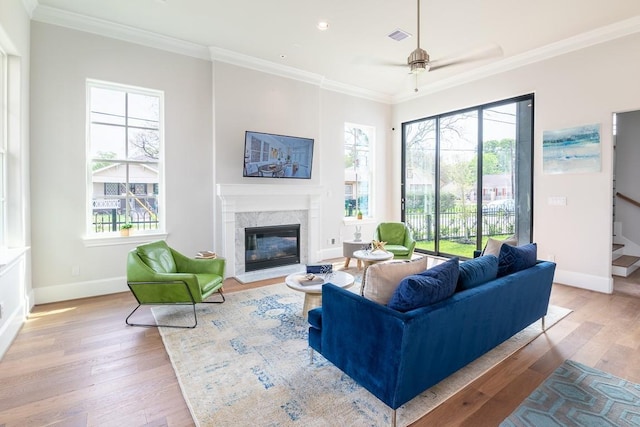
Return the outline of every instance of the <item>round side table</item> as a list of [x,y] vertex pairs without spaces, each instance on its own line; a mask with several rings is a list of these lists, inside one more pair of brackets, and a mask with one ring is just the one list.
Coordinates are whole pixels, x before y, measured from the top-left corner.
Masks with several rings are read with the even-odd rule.
[[360,240],[350,240],[346,241],[343,241],[343,255],[345,258],[345,263],[343,268],[348,268],[352,257],[357,259],[357,267],[358,269],[362,268],[361,264],[361,260],[356,258],[354,255],[354,252],[370,248],[370,243]]

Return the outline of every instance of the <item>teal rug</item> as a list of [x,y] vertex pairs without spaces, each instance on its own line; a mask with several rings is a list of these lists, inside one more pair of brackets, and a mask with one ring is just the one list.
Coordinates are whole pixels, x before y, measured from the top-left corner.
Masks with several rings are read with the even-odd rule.
[[[185,330],[160,328],[160,332],[196,426],[302,426],[306,427],[345,426],[390,426],[391,411],[388,407],[321,356],[316,354],[315,363],[310,364],[306,320],[302,317],[303,293],[289,289],[283,283],[254,289],[226,294],[227,302],[223,304],[200,304],[197,308],[199,325],[195,329]],[[420,395],[398,409],[398,426],[405,426],[413,422],[542,333],[539,320],[499,346]],[[189,322],[189,307],[159,307],[152,309],[156,318],[163,323]],[[546,323],[549,327],[568,314],[571,310],[550,306]],[[359,287],[353,286],[350,291],[357,292]]]
[[504,427],[527,426],[543,427],[564,426],[640,426],[640,385],[630,382],[607,373],[570,360],[567,360],[548,378],[499,426]]

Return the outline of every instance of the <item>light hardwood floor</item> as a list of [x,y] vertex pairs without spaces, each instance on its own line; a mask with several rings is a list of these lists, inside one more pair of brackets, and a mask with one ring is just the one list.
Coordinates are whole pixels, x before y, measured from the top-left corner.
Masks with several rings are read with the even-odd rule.
[[[152,328],[127,327],[124,323],[125,316],[135,307],[135,299],[128,293],[37,306],[0,363],[0,426],[193,426],[192,421],[158,331]],[[634,382],[640,382],[640,298],[618,293],[607,295],[554,284],[551,303],[575,310],[568,317],[414,424],[418,426],[495,426],[512,412],[527,395],[567,358],[607,371]],[[229,278],[224,284],[229,301],[234,291],[281,282],[279,278],[245,286]]]

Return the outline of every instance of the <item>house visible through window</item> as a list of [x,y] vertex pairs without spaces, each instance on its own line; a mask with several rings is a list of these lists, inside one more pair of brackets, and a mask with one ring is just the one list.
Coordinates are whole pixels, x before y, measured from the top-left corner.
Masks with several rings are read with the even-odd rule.
[[124,223],[132,223],[134,232],[160,232],[164,229],[161,206],[163,182],[162,166],[163,152],[162,128],[163,92],[96,81],[88,81],[88,127],[89,213],[88,223],[89,235],[117,232]]
[[371,185],[372,181],[371,168],[371,157],[375,131],[374,127],[348,123],[345,123],[345,141],[344,145],[345,167],[345,212],[344,216],[355,218],[359,212],[365,217],[372,217],[370,196],[372,190]]

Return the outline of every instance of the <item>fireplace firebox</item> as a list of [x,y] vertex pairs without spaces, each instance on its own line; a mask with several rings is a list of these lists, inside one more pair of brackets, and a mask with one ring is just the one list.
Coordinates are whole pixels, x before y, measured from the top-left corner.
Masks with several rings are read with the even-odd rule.
[[269,268],[300,263],[300,224],[245,228],[245,272],[254,271]]

